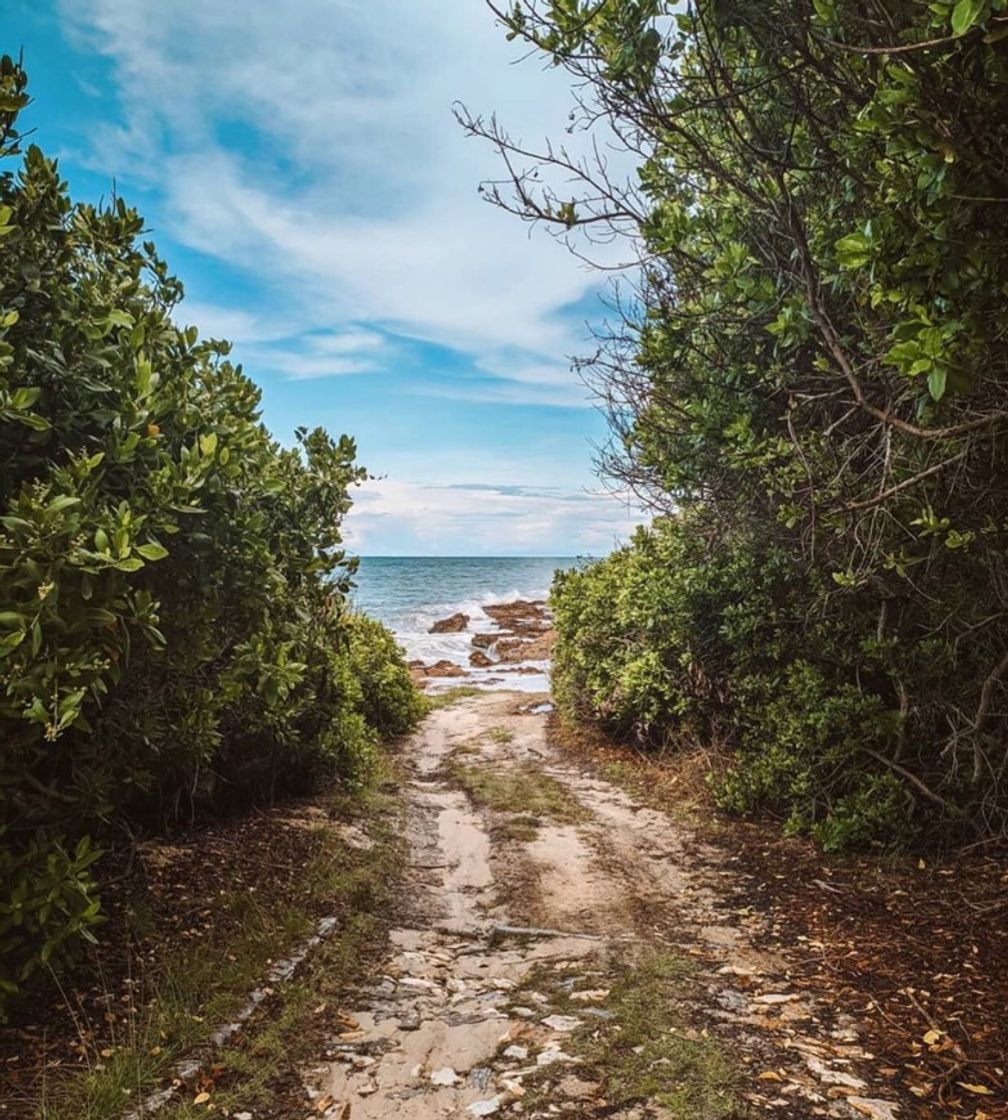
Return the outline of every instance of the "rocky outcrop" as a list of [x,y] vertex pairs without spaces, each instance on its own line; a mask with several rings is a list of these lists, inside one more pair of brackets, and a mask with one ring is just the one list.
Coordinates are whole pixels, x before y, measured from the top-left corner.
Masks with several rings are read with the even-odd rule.
[[443,659],[431,665],[425,665],[420,659],[409,662],[409,669],[414,682],[421,688],[425,687],[428,680],[442,678],[452,678],[463,677],[467,675],[466,669],[450,661]]
[[444,619],[437,621],[433,624],[428,632],[432,634],[443,633],[451,633],[463,631],[467,627],[470,620],[469,616],[462,613],[456,613]]
[[470,665],[477,668],[486,668],[496,664],[487,654],[480,650],[477,650],[470,655],[469,660]]
[[495,604],[483,607],[484,611],[503,631],[513,635],[534,636],[551,629],[550,615],[544,601],[534,601],[518,600],[511,603]]
[[494,648],[500,661],[508,663],[549,660],[556,637],[554,629],[548,629],[534,637],[503,637],[498,640]]

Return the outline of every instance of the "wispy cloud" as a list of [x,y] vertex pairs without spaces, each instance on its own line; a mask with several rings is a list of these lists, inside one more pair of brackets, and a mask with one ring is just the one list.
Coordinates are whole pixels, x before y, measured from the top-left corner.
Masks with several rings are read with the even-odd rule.
[[[352,542],[364,551],[604,551],[635,520],[624,507],[576,488],[590,481],[587,433],[600,430],[588,394],[569,369],[569,356],[592,349],[584,318],[599,278],[543,231],[531,231],[482,202],[475,187],[501,170],[488,146],[466,139],[451,114],[453,101],[502,116],[514,134],[533,142],[565,135],[573,97],[561,72],[519,58],[481,0],[288,0],[283,4],[250,4],[243,0],[178,0],[154,10],[148,0],[57,0],[65,29],[89,59],[102,59],[108,78],[101,105],[112,117],[87,126],[73,160],[144,195],[148,218],[194,265],[183,278],[195,293],[176,313],[210,335],[236,340],[236,355],[263,384],[267,419],[287,429],[316,420],[356,433],[368,467],[394,476],[363,488],[348,524]],[[566,137],[574,150],[588,141],[577,134]]]
[[533,552],[556,555],[605,554],[628,535],[639,519],[623,505],[594,501],[584,493],[518,487],[468,486],[428,486],[394,480],[375,480],[358,489],[354,507],[345,523],[347,545],[364,554],[380,551],[392,554],[457,554],[459,541],[467,542],[465,551],[475,554],[522,554]]
[[232,0],[180,0],[152,15],[146,0],[95,0],[87,6],[65,2],[64,13],[79,35],[114,62],[125,121],[99,135],[92,157],[108,171],[150,176],[165,190],[165,212],[176,238],[257,274],[274,291],[297,292],[282,308],[306,328],[354,321],[380,323],[389,330],[462,350],[494,376],[524,384],[570,381],[565,358],[586,346],[581,317],[562,313],[592,289],[597,280],[545,234],[526,239],[516,221],[481,204],[475,189],[481,177],[498,171],[493,153],[462,135],[449,110],[454,99],[501,112],[518,131],[537,139],[563,130],[572,99],[563,79],[529,63],[516,68],[502,34],[483,3],[293,0],[283,5],[250,5]]

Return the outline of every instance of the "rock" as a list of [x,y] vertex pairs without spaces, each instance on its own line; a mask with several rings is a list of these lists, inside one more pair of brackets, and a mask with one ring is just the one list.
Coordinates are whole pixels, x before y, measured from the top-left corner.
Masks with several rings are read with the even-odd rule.
[[474,1116],[486,1116],[494,1114],[498,1112],[501,1105],[501,1100],[499,1096],[494,1097],[474,1102],[468,1106],[466,1111]]
[[500,636],[499,634],[476,633],[472,638],[472,644],[475,648],[485,650],[490,648]]
[[514,634],[537,635],[549,628],[549,614],[543,601],[531,601],[519,600],[511,603],[490,605],[483,608],[486,615],[492,619],[501,629]]
[[520,636],[500,638],[496,644],[495,651],[502,662],[511,663],[534,660],[549,660],[556,638],[555,630],[549,629],[531,638]]
[[479,1067],[471,1070],[468,1076],[467,1082],[480,1092],[485,1092],[489,1087],[492,1077],[492,1070],[488,1067]]
[[454,1069],[450,1066],[446,1066],[432,1072],[430,1078],[431,1083],[438,1086],[449,1087],[458,1083],[460,1079]]
[[503,1057],[520,1061],[526,1060],[528,1056],[528,1051],[527,1047],[519,1045],[512,1045],[503,1050]]
[[548,1046],[536,1056],[536,1064],[541,1067],[550,1065],[560,1062],[573,1062],[577,1060],[574,1057],[562,1051],[559,1047],[553,1046]]
[[421,669],[425,677],[432,678],[461,677],[466,675],[466,670],[460,666],[450,661],[442,659],[430,666],[425,666]]
[[493,660],[480,650],[477,650],[470,655],[469,660],[471,666],[479,668],[486,668],[490,667],[494,664]]
[[569,1033],[581,1025],[582,1020],[574,1016],[568,1016],[555,1014],[547,1017],[542,1020],[543,1025],[549,1027],[553,1030],[563,1033]]
[[806,1064],[811,1072],[826,1084],[842,1086],[854,1090],[862,1090],[868,1087],[865,1082],[853,1075],[828,1067],[819,1059],[813,1056],[806,1056]]
[[743,1013],[748,1009],[748,1002],[745,996],[741,993],[733,989],[724,989],[716,994],[716,998],[719,1005],[727,1011]]
[[459,632],[465,630],[470,620],[468,616],[462,613],[455,613],[447,618],[437,621],[432,625],[428,632],[432,634],[443,633],[450,633]]
[[559,1092],[568,1098],[577,1099],[586,1099],[596,1096],[598,1086],[583,1080],[573,1075],[569,1075],[561,1080],[558,1086]]

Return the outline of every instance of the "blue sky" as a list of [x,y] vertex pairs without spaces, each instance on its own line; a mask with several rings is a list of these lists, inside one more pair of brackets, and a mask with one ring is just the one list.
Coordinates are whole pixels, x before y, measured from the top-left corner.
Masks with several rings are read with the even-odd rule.
[[520,61],[481,0],[293,0],[270,4],[238,0],[40,0],[6,0],[4,52],[23,47],[34,100],[25,117],[46,153],[57,155],[75,197],[95,199],[115,188],[144,214],[160,250],[187,287],[179,318],[234,342],[234,355],[263,389],[265,422],[285,442],[300,423],[355,435],[363,463],[379,478],[361,488],[346,527],[347,542],[365,554],[565,554],[605,552],[640,518],[617,499],[603,495],[591,469],[590,443],[604,438],[604,425],[569,366],[569,356],[591,351],[586,323],[601,320],[597,276],[553,239],[480,202],[478,181],[501,173],[493,151],[463,135],[450,114],[453,101],[498,117],[529,143],[563,135],[573,96],[564,75],[533,60]]

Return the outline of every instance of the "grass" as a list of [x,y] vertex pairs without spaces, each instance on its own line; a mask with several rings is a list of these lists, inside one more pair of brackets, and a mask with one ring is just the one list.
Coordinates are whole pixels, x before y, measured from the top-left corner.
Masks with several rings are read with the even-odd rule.
[[509,818],[496,827],[495,831],[504,838],[520,842],[530,842],[536,839],[540,823],[540,819],[534,816],[525,814],[519,814]]
[[449,707],[460,700],[484,694],[485,690],[470,686],[457,686],[441,692],[425,695],[429,711],[434,711]]
[[731,1063],[716,1041],[686,1026],[682,995],[691,982],[691,965],[674,954],[659,951],[630,970],[612,989],[608,1008],[616,1017],[590,1045],[586,1059],[602,1078],[608,1098],[629,1100],[650,1099],[670,1109],[681,1120],[712,1120],[741,1115],[734,1092],[737,1078]]
[[483,735],[497,745],[505,745],[513,741],[514,735],[513,731],[503,726],[494,726],[487,729]]
[[[578,1077],[597,1082],[609,1103],[627,1108],[647,1102],[665,1107],[679,1120],[729,1120],[747,1115],[735,1092],[739,1075],[717,1041],[691,1027],[685,998],[693,981],[693,967],[690,961],[667,951],[658,951],[626,967],[614,983],[609,975],[616,966],[610,963],[602,974],[582,976],[579,987],[592,987],[601,982],[612,986],[603,1005],[613,1019],[601,1020],[584,1015],[586,1005],[571,998],[569,986],[561,987],[566,977],[544,967],[531,974],[513,998],[520,1003],[522,990],[535,990],[549,995],[551,1010],[585,1019],[563,1048],[579,1057]],[[522,1103],[530,1110],[547,1105],[554,1097],[552,1082],[557,1073],[549,1068],[526,1083],[529,1093]],[[586,962],[571,962],[571,971],[584,973]]]
[[465,763],[455,752],[447,761],[444,772],[447,778],[462,788],[476,805],[500,813],[517,814],[519,819],[510,822],[517,827],[532,828],[542,817],[565,823],[575,823],[586,819],[585,809],[563,784],[531,767],[495,771],[485,765]]
[[[381,942],[380,933],[403,856],[396,832],[397,804],[379,790],[378,775],[373,785],[354,805],[354,815],[366,817],[373,846],[364,851],[344,844],[337,829],[324,823],[316,827],[314,855],[307,866],[286,869],[304,880],[303,905],[270,898],[266,891],[221,893],[215,911],[241,930],[236,936],[195,946],[181,945],[157,963],[156,976],[138,987],[139,995],[125,1031],[88,1069],[56,1073],[45,1082],[37,1114],[45,1120],[117,1120],[143,1096],[172,1077],[179,1059],[194,1052],[207,1059],[202,1068],[213,1071],[197,1087],[209,1091],[216,1110],[249,1108],[274,1096],[273,1085],[296,1058],[298,1048],[311,1036],[307,1026],[324,1026],[324,1017],[312,1011],[358,975],[369,953]],[[262,984],[272,962],[283,958],[313,932],[322,911],[340,915],[338,929],[306,960],[297,979],[278,985],[264,1006],[268,1013],[253,1017],[231,1044],[207,1055],[206,1039],[245,1004],[251,991]],[[166,1120],[206,1115],[206,1104],[193,1105],[195,1089],[158,1112]]]

